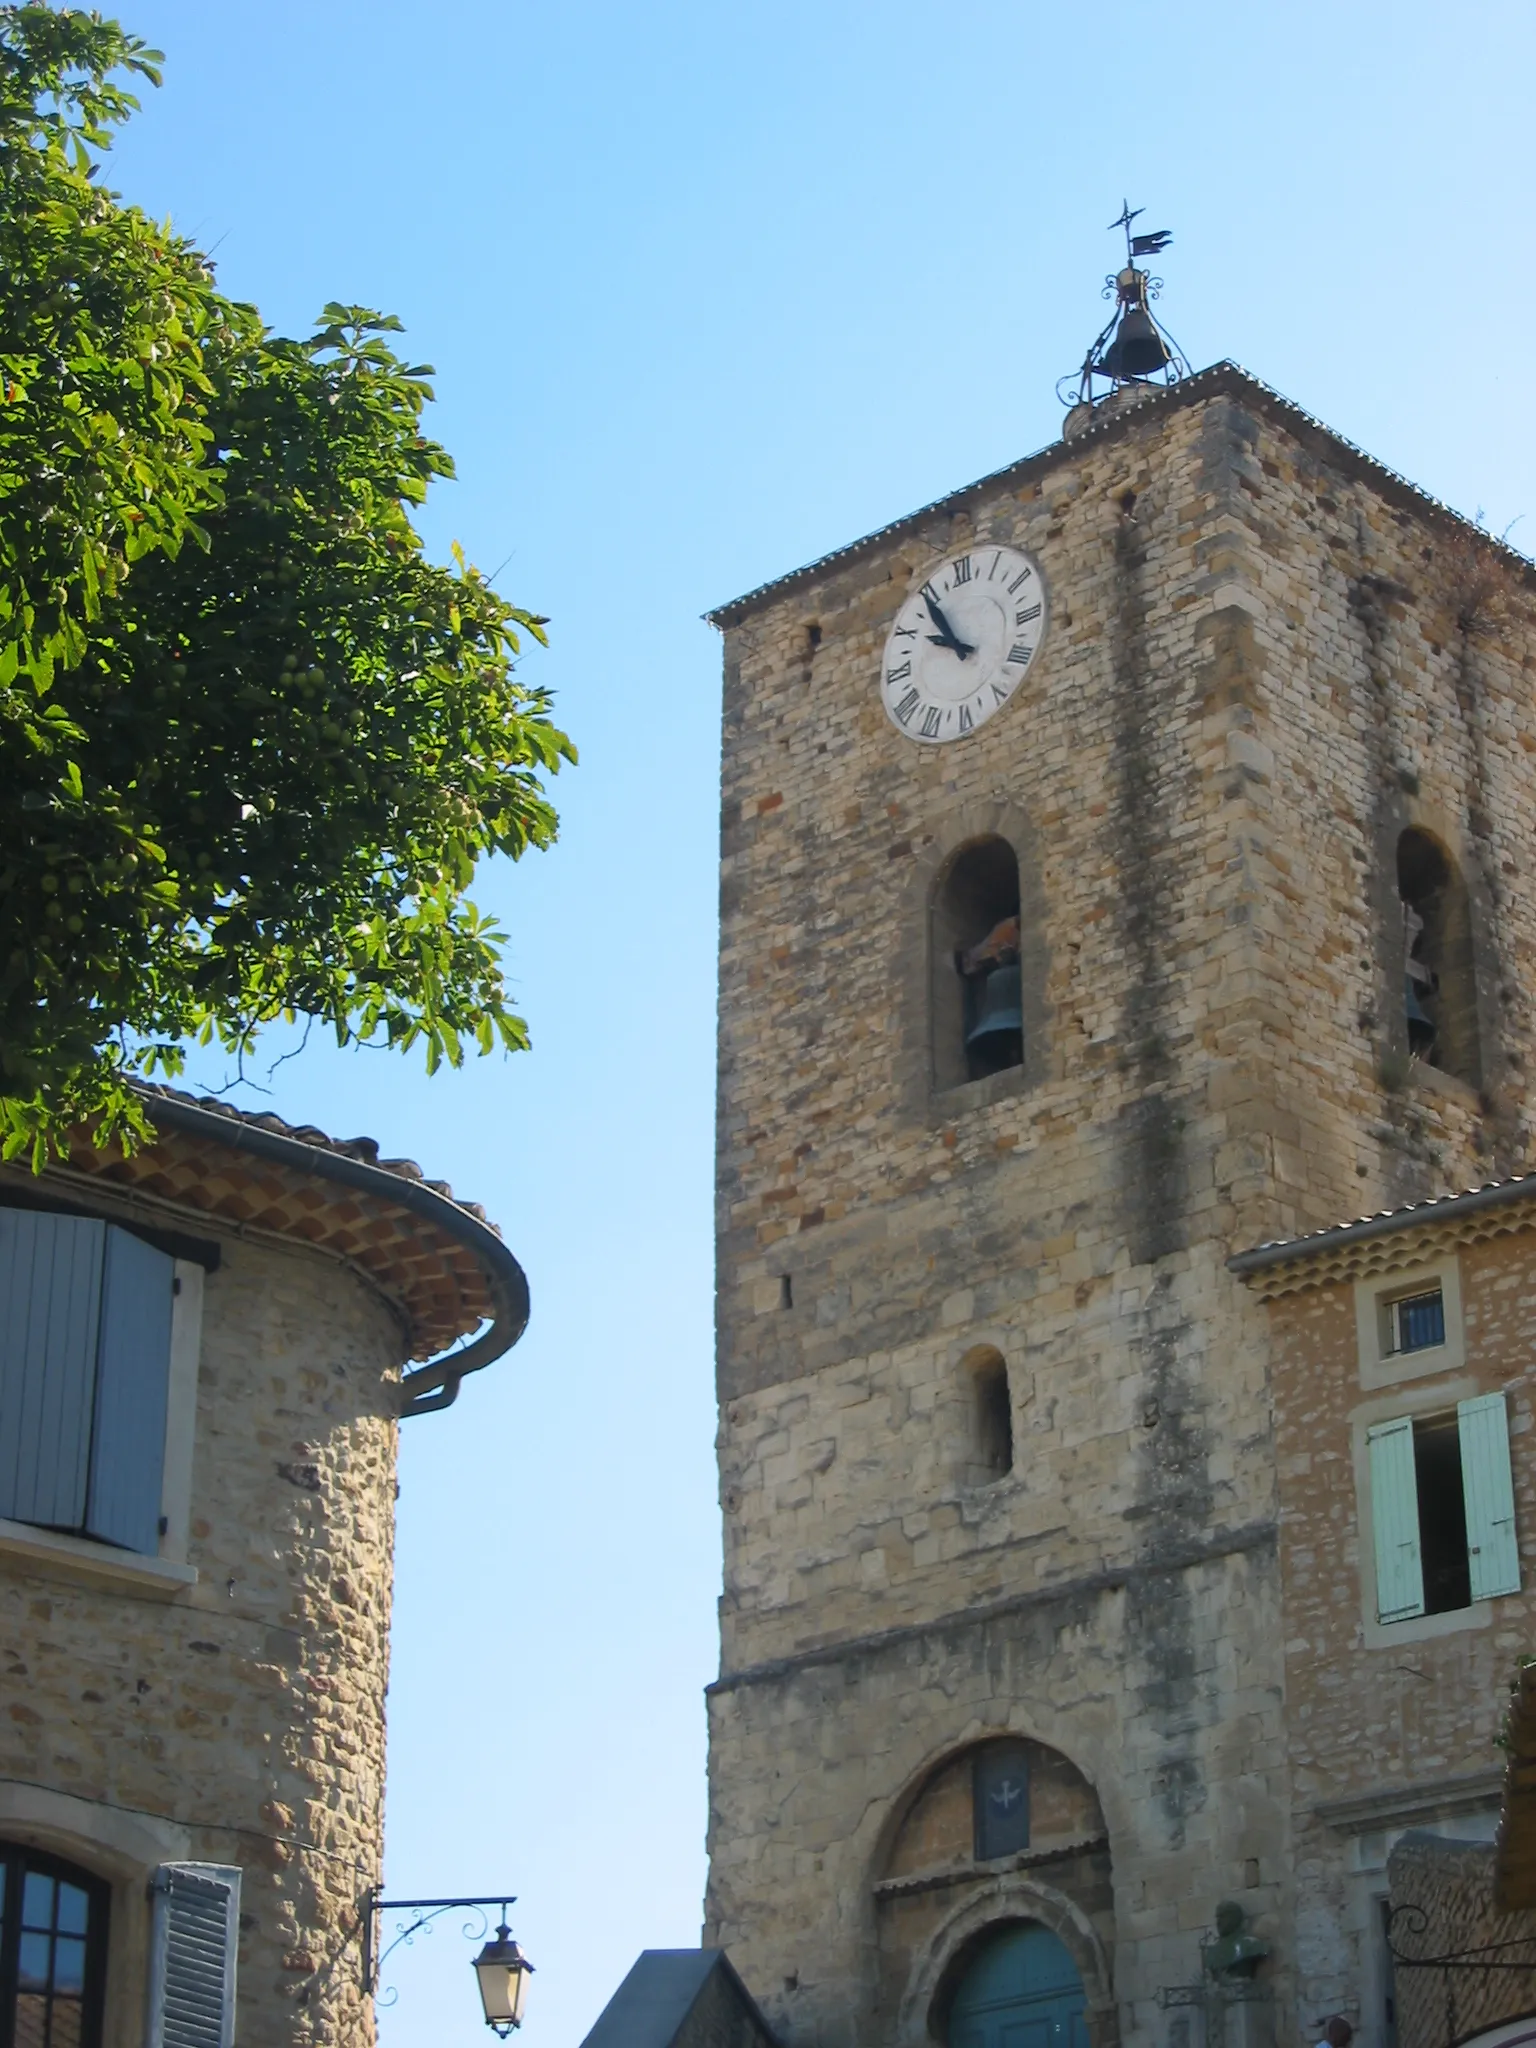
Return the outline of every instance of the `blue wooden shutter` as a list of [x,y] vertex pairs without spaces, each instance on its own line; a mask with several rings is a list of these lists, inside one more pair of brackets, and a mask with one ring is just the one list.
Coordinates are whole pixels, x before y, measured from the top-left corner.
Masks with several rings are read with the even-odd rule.
[[1375,1560],[1378,1621],[1389,1622],[1420,1615],[1425,1611],[1412,1423],[1410,1418],[1398,1418],[1367,1431]]
[[150,2010],[147,2048],[232,2048],[234,2037],[236,1970],[241,1872],[238,1867],[187,1863],[164,1865],[154,1879],[154,1908],[150,1960]]
[[158,1552],[174,1282],[174,1259],[124,1230],[107,1228],[86,1533],[145,1555]]
[[84,1525],[106,1226],[98,1220],[13,1209],[0,1209],[0,1517],[75,1531]]
[[1459,1402],[1457,1411],[1468,1542],[1471,1594],[1474,1601],[1521,1590],[1505,1398],[1498,1393]]

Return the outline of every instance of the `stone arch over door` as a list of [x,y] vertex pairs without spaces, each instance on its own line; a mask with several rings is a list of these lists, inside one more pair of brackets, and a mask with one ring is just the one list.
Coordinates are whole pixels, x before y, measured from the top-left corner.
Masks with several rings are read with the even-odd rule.
[[901,2048],[947,2048],[948,2013],[963,1979],[991,1940],[1008,1929],[1036,1923],[1063,1945],[1082,1985],[1087,2048],[1114,2048],[1117,2024],[1112,1985],[1115,1921],[1108,1833],[1096,1789],[1066,1754],[1028,1736],[1001,1731],[968,1742],[929,1763],[893,1803],[871,1868],[874,1948],[877,1964],[872,2013],[881,2036]]
[[991,1880],[964,1901],[952,1906],[914,1957],[897,2016],[895,2048],[948,2048],[947,2028],[950,2006],[967,1970],[989,1939],[1008,1928],[1031,1924],[1043,1927],[1060,1941],[1076,1969],[1083,1991],[1090,2048],[1114,2048],[1117,2032],[1110,1960],[1104,1942],[1088,1914],[1065,1894],[1031,1873],[1017,1872]]
[[930,2023],[930,2031],[941,2031],[950,2048],[1087,2048],[1085,1994],[1080,1973],[1062,1940],[1038,1921],[1025,1921],[990,1930],[978,1943],[975,1955],[965,1959],[940,2030]]

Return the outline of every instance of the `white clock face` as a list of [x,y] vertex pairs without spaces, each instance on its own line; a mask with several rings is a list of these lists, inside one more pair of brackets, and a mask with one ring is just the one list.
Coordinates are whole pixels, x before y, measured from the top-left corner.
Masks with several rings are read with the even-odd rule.
[[1031,555],[987,543],[956,554],[939,566],[905,601],[887,640],[881,671],[881,696],[889,717],[910,739],[937,745],[966,737],[1006,705],[1026,674],[1043,641],[1048,619],[1047,597],[1041,569]]

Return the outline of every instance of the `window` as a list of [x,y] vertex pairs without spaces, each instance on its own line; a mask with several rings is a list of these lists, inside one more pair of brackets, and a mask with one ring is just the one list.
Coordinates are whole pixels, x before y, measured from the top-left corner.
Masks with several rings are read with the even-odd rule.
[[958,852],[941,881],[933,912],[932,1036],[935,1086],[944,1089],[1024,1065],[1023,989],[1020,956],[1020,891],[1018,861],[1013,846],[997,835],[973,841]]
[[967,1357],[965,1366],[970,1378],[973,1464],[972,1481],[984,1484],[1007,1476],[1012,1471],[1014,1454],[1011,1399],[1006,1365],[1000,1353],[988,1346]]
[[1441,1257],[1360,1278],[1353,1287],[1360,1380],[1368,1388],[1395,1386],[1417,1378],[1463,1371],[1466,1351],[1459,1263],[1455,1250],[1447,1250]]
[[1520,1579],[1505,1398],[1496,1394],[1460,1401],[1454,1412],[1424,1417],[1399,1417],[1367,1430],[1378,1619],[1383,1623],[1464,1609],[1476,1601],[1519,1591]]
[[1400,835],[1397,851],[1397,882],[1402,911],[1404,1009],[1409,1052],[1475,1087],[1480,1085],[1481,1071],[1470,904],[1465,887],[1446,849],[1426,832],[1413,828]]
[[128,1231],[93,1218],[0,1207],[0,1518],[80,1535],[151,1556],[159,1550],[175,1273],[173,1257]]
[[107,1885],[88,1874],[38,1852],[0,1842],[0,2048],[100,2048],[109,1897]]
[[1388,1332],[1387,1355],[1394,1355],[1443,1345],[1445,1341],[1445,1321],[1443,1296],[1439,1287],[1430,1291],[1418,1293],[1387,1302]]
[[976,1860],[985,1861],[1027,1850],[1030,1841],[1029,1754],[1025,1743],[1016,1741],[987,1742],[977,1750],[973,1764],[973,1812]]

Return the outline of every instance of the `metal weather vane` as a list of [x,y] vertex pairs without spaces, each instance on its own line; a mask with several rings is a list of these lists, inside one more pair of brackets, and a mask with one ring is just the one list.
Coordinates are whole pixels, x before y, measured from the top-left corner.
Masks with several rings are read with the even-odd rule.
[[1169,229],[1133,234],[1133,225],[1146,209],[1131,209],[1127,200],[1109,230],[1123,229],[1126,245],[1126,265],[1106,278],[1104,296],[1115,301],[1113,314],[1087,351],[1081,370],[1061,379],[1057,394],[1068,404],[1095,403],[1094,378],[1105,379],[1111,392],[1124,385],[1159,380],[1168,384],[1189,373],[1189,365],[1180,348],[1152,314],[1149,303],[1160,296],[1163,281],[1140,266],[1140,259],[1160,254],[1174,239]]

